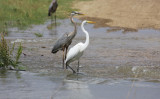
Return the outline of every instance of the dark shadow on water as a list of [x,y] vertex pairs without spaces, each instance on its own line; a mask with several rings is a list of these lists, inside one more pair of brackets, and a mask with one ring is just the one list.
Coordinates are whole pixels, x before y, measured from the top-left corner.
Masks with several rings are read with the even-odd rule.
[[0,77],[5,78],[7,77],[7,70],[0,70]]
[[71,80],[80,80],[87,77],[88,76],[84,73],[73,73],[68,75],[67,74],[66,79]]
[[121,32],[124,33],[124,34],[130,32],[138,32],[138,30],[136,29],[131,28],[127,28],[123,27],[125,28],[121,27],[114,27],[107,29],[107,33],[111,33],[119,31],[123,31]]
[[49,30],[49,35],[53,36],[51,35],[57,35],[57,28],[56,28]]
[[[18,71],[6,70],[0,70],[0,77],[5,78],[10,77],[8,76],[14,76],[18,79],[22,78],[21,77],[21,73]],[[13,75],[11,75],[11,74],[12,74]]]

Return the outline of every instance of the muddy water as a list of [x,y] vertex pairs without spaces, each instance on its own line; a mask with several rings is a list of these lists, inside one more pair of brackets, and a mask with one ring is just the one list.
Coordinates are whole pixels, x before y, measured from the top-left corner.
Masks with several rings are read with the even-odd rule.
[[[82,74],[77,75],[73,75],[71,71],[62,69],[62,52],[58,52],[58,53],[54,55],[50,53],[53,45],[59,36],[66,32],[70,32],[73,30],[73,26],[71,25],[69,20],[58,20],[58,27],[51,26],[49,21],[42,25],[34,25],[30,28],[26,30],[19,30],[16,28],[9,29],[10,32],[6,38],[11,41],[11,43],[15,42],[17,44],[22,41],[23,49],[23,54],[21,57],[21,62],[28,68],[28,72],[15,72],[13,71],[1,72],[0,79],[0,88],[0,99],[21,99],[156,99],[160,97],[160,49],[160,31],[156,30],[151,30],[149,29],[133,31],[128,28],[127,33],[124,28],[94,28],[94,26],[89,24],[84,25],[86,29],[90,35],[90,45],[89,45],[80,61],[80,71]],[[76,20],[78,23],[78,33],[71,46],[75,45],[76,43],[85,41],[85,36],[82,32],[80,28],[80,20]],[[74,62],[71,66],[75,69],[78,62]],[[43,37],[36,37],[35,33],[43,34]]]

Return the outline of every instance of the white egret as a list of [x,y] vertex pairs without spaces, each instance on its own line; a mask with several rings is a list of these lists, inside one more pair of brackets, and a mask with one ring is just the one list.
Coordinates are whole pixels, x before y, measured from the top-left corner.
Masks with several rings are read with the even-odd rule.
[[79,61],[80,57],[84,54],[83,53],[89,44],[89,36],[88,32],[84,29],[84,24],[87,23],[96,23],[92,21],[88,21],[86,20],[82,22],[81,27],[82,31],[84,32],[86,36],[86,40],[85,43],[80,42],[71,48],[70,49],[67,54],[66,60],[65,61],[66,67],[68,67],[74,72],[72,73],[76,73],[76,71],[72,69],[69,65],[70,63],[76,60],[78,60],[78,63],[77,72],[79,72]]

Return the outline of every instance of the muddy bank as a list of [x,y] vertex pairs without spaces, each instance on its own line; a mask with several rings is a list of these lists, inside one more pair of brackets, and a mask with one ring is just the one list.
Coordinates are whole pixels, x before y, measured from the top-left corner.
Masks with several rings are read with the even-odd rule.
[[[74,8],[80,9],[81,12],[85,13],[87,17],[95,17],[103,19],[111,20],[113,21],[105,22],[105,26],[118,27],[129,28],[136,29],[149,28],[160,29],[160,7],[159,5],[160,1],[158,0],[129,0],[131,1],[125,0],[103,0],[94,0],[90,1],[82,1],[74,4]],[[98,23],[98,20],[97,21]]]

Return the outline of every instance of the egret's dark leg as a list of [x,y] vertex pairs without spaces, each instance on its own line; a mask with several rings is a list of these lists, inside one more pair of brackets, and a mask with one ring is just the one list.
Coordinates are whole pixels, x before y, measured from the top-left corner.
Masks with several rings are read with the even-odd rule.
[[79,72],[79,59],[78,62],[77,72]]
[[64,68],[64,62],[65,58],[64,60],[65,56],[64,57],[65,53],[65,49],[63,49],[63,60],[62,58],[63,62],[63,70]]
[[56,25],[56,11],[55,13],[55,27]]
[[74,73],[76,73],[76,71],[68,65],[65,66],[69,67],[73,72]]
[[[68,49],[68,47],[66,47],[65,54],[65,61],[66,59]],[[66,64],[66,69],[68,69],[67,66]]]

